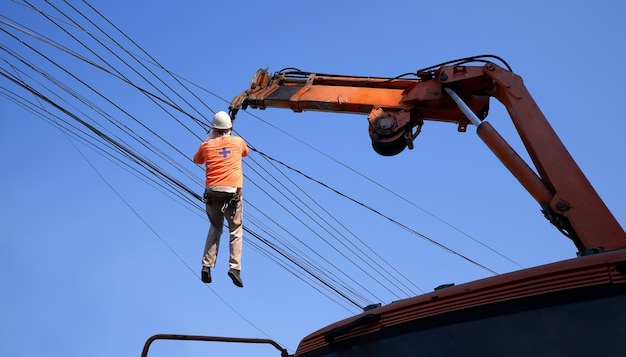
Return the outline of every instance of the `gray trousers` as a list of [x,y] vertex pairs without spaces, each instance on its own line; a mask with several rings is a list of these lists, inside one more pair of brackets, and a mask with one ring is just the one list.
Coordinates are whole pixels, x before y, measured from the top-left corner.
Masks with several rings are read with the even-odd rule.
[[[215,196],[212,203],[206,205],[206,212],[210,222],[210,227],[207,235],[204,252],[202,260],[202,266],[213,268],[215,265],[219,248],[220,238],[223,231],[224,219],[228,221],[229,235],[229,248],[230,252],[229,267],[232,269],[241,270],[241,259],[242,251],[243,229],[242,223],[243,213],[243,200],[240,194],[239,199],[235,205],[228,205],[229,198],[225,200]],[[227,205],[223,210],[224,204]]]

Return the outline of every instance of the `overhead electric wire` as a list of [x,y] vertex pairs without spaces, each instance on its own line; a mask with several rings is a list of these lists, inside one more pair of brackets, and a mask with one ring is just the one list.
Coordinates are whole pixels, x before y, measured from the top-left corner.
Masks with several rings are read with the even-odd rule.
[[33,103],[11,91],[4,87],[0,86],[0,95],[15,103],[27,111],[56,127],[67,135],[83,144],[107,159],[165,195],[176,201],[183,201],[182,207],[189,209],[189,205],[194,205],[200,207],[197,201],[192,200],[187,196],[172,188],[172,185],[167,186],[165,180],[156,180],[140,170],[135,166],[133,166],[96,144],[99,141],[106,145],[116,152],[120,153],[136,164],[141,163],[132,159],[130,155],[121,150],[116,146],[110,144],[110,141],[100,141],[101,137],[92,135],[94,132],[87,132],[49,111],[44,109],[42,105]]
[[[100,172],[78,148],[72,144],[74,147],[104,182],[118,197],[142,222],[170,251],[192,274],[197,275],[194,271],[177,252],[143,217],[106,179]],[[236,314],[243,320],[262,334],[269,338],[272,338],[266,332],[250,320],[236,309],[227,301],[218,294],[209,285],[205,285],[210,291]]]
[[[268,195],[279,207],[283,208],[286,213],[291,216],[308,230],[316,236],[328,244],[334,250],[340,253],[343,257],[347,259],[344,253],[339,252],[337,248],[333,246],[319,233],[309,225],[305,223],[303,219],[284,206],[282,202],[277,199],[272,195]],[[327,258],[320,253],[321,252],[316,252],[312,249],[311,249],[315,255],[316,255],[323,261],[336,271],[341,272],[341,270],[332,262]],[[360,283],[351,277],[346,275],[347,278],[367,292],[375,296],[369,289],[365,287]],[[294,234],[292,234],[292,237],[299,241],[302,245],[308,245]],[[265,192],[263,188],[254,181],[250,183],[254,185],[259,189]],[[275,223],[280,226],[277,221],[271,220]],[[356,289],[352,293],[357,294]],[[272,219],[268,216],[266,216],[267,219]]]
[[497,274],[495,271],[446,246],[423,234],[416,231],[379,211],[363,203],[320,181],[284,163],[268,156],[267,158],[276,162],[291,170],[296,172],[309,179],[347,199],[355,203],[360,206],[365,208],[399,226],[411,233],[439,247],[448,252],[456,255],[469,262],[490,272],[490,273]]
[[357,307],[362,307],[364,306],[358,303],[351,297],[347,294],[343,292],[335,286],[329,284],[327,280],[322,279],[317,275],[309,270],[306,266],[300,264],[297,260],[292,258],[283,251],[282,251],[276,246],[270,242],[262,238],[262,236],[258,235],[254,232],[247,230],[247,232],[253,235],[259,240],[264,243],[289,261],[299,267],[304,271],[317,280],[317,281],[336,293]]
[[[499,256],[519,267],[523,269],[523,266],[505,255],[458,228],[429,211],[409,200],[405,197],[391,190],[387,187],[342,162],[311,145],[285,131],[269,122],[246,110],[245,113],[260,121],[285,135],[286,135],[311,149],[355,174],[385,191],[395,197],[403,201],[430,216],[445,225],[461,234]],[[200,86],[196,85],[200,90],[206,90]]]
[[[140,125],[144,129],[145,129],[181,155],[185,155],[178,149],[170,144],[158,134],[135,117],[119,106],[95,89],[74,75],[62,66],[46,56],[36,49],[2,28],[2,31],[8,34],[15,39],[53,64],[96,94]],[[90,60],[85,58],[52,40],[45,37],[33,31],[25,31],[24,28],[11,24],[11,27],[39,39],[45,39],[45,43],[52,45],[66,53],[70,54],[76,58],[97,68],[125,82],[138,89],[144,94],[151,94],[146,90],[141,88],[123,76],[117,75],[103,67]],[[155,95],[148,95],[149,98],[154,99],[156,98],[167,104],[167,102]],[[144,141],[142,145],[152,145],[151,143]],[[113,120],[112,116],[106,118],[110,121]],[[177,108],[177,106],[170,104],[171,107]],[[0,23],[7,23],[4,21],[0,20]],[[192,134],[195,134],[185,126]]]
[[[330,237],[334,238],[336,242],[345,248],[363,263],[369,267],[371,272],[379,272],[382,278],[392,285],[385,284],[373,277],[371,273],[348,257],[333,244],[329,242],[321,236],[319,237],[326,242],[330,248],[336,251],[349,261],[366,275],[373,279],[378,285],[387,290],[398,298],[401,297],[389,288],[392,286],[402,291],[398,284],[402,285],[407,288],[401,281],[394,282],[389,279],[390,276],[400,276],[404,278],[408,281],[405,276],[396,270],[396,274],[392,274],[376,260],[364,258],[370,254],[375,256],[382,262],[391,266],[386,260],[374,251],[370,249],[370,253],[365,253],[362,249],[357,246],[334,226],[331,222],[322,217],[318,212],[320,211],[327,214],[329,218],[333,220],[340,226],[361,243],[366,246],[361,240],[346,227],[342,225],[340,221],[309,195],[280,170],[276,170],[283,178],[293,184],[302,195],[307,197],[315,204],[318,209],[313,209],[301,199],[299,195],[293,192],[283,184],[283,181],[275,177],[266,169],[264,165],[257,163],[259,167],[265,173],[258,173],[259,177],[265,180],[271,185],[268,179],[271,177],[283,189],[276,189],[277,193],[289,201],[299,210],[314,221],[317,220],[310,215],[313,215],[322,221],[317,223],[321,229],[327,232]],[[260,154],[268,164],[275,168],[274,164],[274,160],[254,147],[250,145],[250,149]],[[345,242],[349,242],[354,249],[358,250],[362,254],[358,254]],[[406,296],[416,295],[414,291],[410,291]],[[292,202],[290,196],[299,202],[299,204]],[[329,230],[333,230],[344,239],[340,239],[337,235]],[[307,213],[304,208],[308,209],[312,213]],[[423,292],[419,287],[416,288]],[[375,264],[378,269],[375,269]]]
[[[6,21],[0,20],[0,24],[5,24],[21,32],[50,45],[100,70],[120,80],[148,96],[156,99],[170,107],[184,114],[193,120],[201,123],[201,121],[174,103],[165,100],[147,89],[142,87],[123,77],[118,75],[89,59],[79,54],[56,42],[46,38],[46,37],[35,32],[31,32],[22,27],[14,25]],[[7,34],[41,56],[53,63],[55,62],[33,47],[27,44],[6,30],[1,29]],[[67,74],[74,77],[74,79],[80,82],[87,87],[93,90],[92,88],[60,65],[56,64],[58,68],[62,70]],[[198,136],[186,126],[184,126],[193,136]],[[121,108],[117,107],[118,110],[125,111]],[[110,102],[110,104],[115,105],[114,103]],[[102,98],[106,100],[108,98]]]
[[[186,115],[188,118],[197,122],[197,118],[186,111],[182,109],[182,107],[173,102],[169,97],[165,96],[165,99],[151,91],[149,91],[146,89],[133,82],[126,77],[120,73],[116,74],[112,72],[90,60],[79,55],[56,42],[38,35],[34,37],[42,41],[62,50],[78,59],[87,63],[93,66],[98,69],[102,70],[111,75],[121,80],[132,87],[138,90],[143,94],[159,102],[166,103],[167,106],[175,109]],[[126,147],[125,150],[120,151],[125,155],[131,155],[128,157],[132,160],[137,160],[136,163],[139,164],[144,165],[145,169],[152,172],[157,177],[162,180],[167,181],[172,185],[178,189],[182,189],[182,191],[186,195],[190,194],[197,202],[201,199],[198,194],[194,193],[192,195],[193,190],[188,189],[183,189],[180,187],[185,185],[180,182],[175,182],[178,180],[172,180],[173,177],[167,178],[172,175],[170,175],[164,172],[163,169],[155,165],[151,166],[149,161],[144,158],[141,160],[137,158],[133,154],[128,153],[128,151],[133,152],[131,148]],[[135,138],[140,142],[146,140],[142,140],[142,136],[137,133],[133,132],[127,132],[130,136]],[[177,79],[180,77],[173,75],[169,70],[168,72],[163,66],[162,69],[174,78],[181,84],[183,84]],[[147,149],[153,152],[158,151],[158,147],[152,147]],[[338,281],[338,288],[346,284]],[[131,118],[136,119],[140,125],[141,122],[129,114],[126,114]],[[165,158],[171,162],[177,162],[172,158]],[[171,144],[164,138],[161,140],[169,145]],[[198,100],[199,98],[190,90],[187,91],[193,94]],[[172,146],[178,153],[182,155],[181,151],[176,150],[175,146]],[[25,34],[23,27],[22,29],[17,30]],[[116,45],[122,49],[123,47],[116,42]],[[132,52],[123,49],[126,53],[130,54]],[[84,85],[89,88],[90,88],[86,83],[80,82]],[[39,54],[43,57],[49,60],[47,57],[42,54]],[[166,155],[162,150],[160,155]],[[153,84],[151,84],[154,88],[159,88]],[[407,229],[408,227],[401,225],[403,228]],[[81,31],[85,31],[80,25]],[[167,86],[171,90],[175,92],[175,90]],[[159,105],[160,108],[165,111],[165,109]],[[321,225],[328,224],[327,221]],[[193,109],[199,113],[201,112],[195,109]],[[3,29],[4,32],[10,34],[5,30]],[[162,93],[159,89],[157,92]],[[399,224],[397,221],[393,223]],[[0,21],[1,22],[6,24],[6,22]],[[15,28],[15,25],[10,27]],[[114,102],[109,104],[114,105]],[[186,100],[185,103],[189,104]],[[102,29],[101,32],[105,32]],[[122,110],[119,107],[118,110]],[[155,132],[153,135],[157,135]],[[353,260],[351,264],[354,264]],[[293,204],[296,205],[295,201]],[[33,51],[35,49],[31,48]],[[192,108],[194,106],[190,105]],[[255,233],[250,233],[253,235]],[[344,288],[349,288],[348,286]],[[88,125],[88,123],[84,123]],[[305,260],[301,260],[304,262]],[[328,273],[328,271],[325,272]]]
[[[119,192],[106,180],[99,171],[75,145],[74,146],[101,178],[120,198],[142,222],[148,226],[148,227],[185,266],[193,273],[193,270],[168,242],[157,233],[154,229],[130,204],[127,200],[123,198]],[[248,322],[252,326],[265,335],[269,337],[265,332],[240,313],[213,290],[209,287],[212,292],[244,320]],[[34,110],[26,105],[23,100],[16,99],[13,97],[9,96],[11,100],[24,107],[35,114],[42,116],[41,113]],[[49,121],[59,127],[67,134],[73,136],[74,134],[71,130],[67,132],[67,128],[57,122],[56,119],[49,119]],[[340,301],[338,301],[322,291],[321,289],[314,287],[318,291],[336,303],[342,305]],[[43,98],[44,102],[49,102],[49,98]],[[259,237],[253,232],[247,231],[254,236]],[[45,113],[52,114],[40,107]],[[72,118],[76,119],[74,115],[70,115]],[[358,307],[360,306],[354,302],[353,303]],[[254,247],[258,249],[258,244]],[[35,95],[39,95],[39,93],[34,93]],[[303,279],[299,275],[298,278]],[[4,94],[1,91],[0,94]]]
[[[93,132],[94,127],[93,127],[89,125],[85,122],[83,122],[83,124],[88,125]],[[138,162],[144,162],[142,163],[146,164],[146,162],[141,160]],[[81,81],[84,85],[88,86],[87,84]],[[35,93],[37,94],[41,96],[42,96],[41,93]],[[45,57],[47,59],[49,58],[42,55],[42,57]],[[50,101],[48,101],[52,104],[54,102]],[[36,51],[37,53],[41,54],[40,52]],[[155,170],[155,172],[160,172],[157,170]],[[100,132],[99,134],[101,136],[102,136]],[[31,47],[30,47],[31,49],[33,48]],[[151,168],[154,169],[154,167]],[[58,109],[60,109],[59,107]]]
[[[288,260],[284,262],[277,257],[276,254],[282,254],[278,251],[274,249],[273,243],[266,240],[263,236],[260,235],[254,238],[263,242],[263,244],[256,243],[254,240],[250,240],[248,244],[263,256],[270,261],[283,269],[305,284],[308,285],[322,295],[350,313],[354,313],[354,309],[352,309],[348,306],[345,306],[345,299],[343,300],[338,299],[334,296],[324,290],[324,288],[333,289],[323,283],[311,278],[310,274],[299,273],[299,270],[292,268],[288,263],[292,262]],[[361,309],[361,305],[357,304],[351,304],[359,309]],[[250,234],[254,236],[258,234],[253,231]],[[268,246],[273,247],[268,251]],[[318,286],[323,284],[323,287]]]
[[[123,31],[100,12],[85,0],[83,2],[117,31],[121,34],[150,59],[152,64],[156,65],[160,69],[167,73],[190,94],[197,100],[207,108],[210,112],[214,113],[217,112],[209,106],[198,96],[181,82],[178,77],[174,75],[162,65],[142,47],[131,38]],[[164,85],[165,83],[158,76],[148,69],[148,67],[144,65],[142,61],[139,61],[135,55],[130,51],[126,51],[123,46],[122,46],[98,27],[98,29],[102,32],[119,47],[132,57],[147,70],[160,80]],[[201,111],[196,110],[197,113],[207,121],[198,123],[209,132],[208,119],[202,115]],[[193,108],[192,105],[179,95],[182,100]],[[167,85],[166,85],[173,93],[179,94]]]
[[185,191],[190,195],[200,200],[202,199],[198,194],[191,189],[187,187],[173,177],[163,174],[161,170],[145,159],[140,157],[128,148],[115,141],[98,129],[86,122],[35,89],[8,76],[4,72],[0,72],[0,75],[6,78],[51,105],[56,109],[82,124],[101,138],[114,145],[125,153],[130,155],[130,157],[138,163],[142,164],[162,179],[174,184]]
[[[248,165],[249,169],[250,169],[257,173],[259,177],[263,179],[267,184],[272,185],[267,178],[269,177],[273,178],[283,189],[276,188],[276,192],[284,198],[279,200],[272,195],[268,195],[275,203],[281,207],[290,215],[295,219],[303,224],[306,228],[323,241],[333,250],[349,261],[359,269],[376,281],[373,277],[344,253],[326,239],[323,234],[319,233],[307,224],[303,222],[301,218],[283,205],[284,200],[290,203],[303,214],[317,224],[320,228],[338,241],[341,241],[331,233],[327,227],[333,226],[326,221],[321,223],[317,221],[302,206],[304,203],[300,200],[301,205],[294,202],[286,193],[290,193],[294,198],[298,199],[296,195],[292,192],[278,180],[269,173],[268,171],[264,170],[265,174],[257,172],[253,167]],[[324,260],[332,267],[338,271],[341,271],[334,264],[324,257],[316,253],[320,258]],[[349,279],[374,296],[369,290],[349,276],[345,276]],[[263,170],[263,166],[256,162],[255,163]],[[257,151],[252,145],[251,150]],[[258,186],[259,189],[264,191],[262,187]],[[307,246],[303,241],[299,241],[304,245]],[[382,287],[384,285],[377,281]],[[250,159],[254,161],[254,157]],[[309,211],[314,212],[314,210]]]
[[[78,28],[82,30],[86,33],[101,46],[104,48],[127,67],[141,78],[169,102],[174,102],[171,98],[148,80],[145,76],[138,71],[96,37],[79,26],[73,19],[47,0],[45,0],[46,2],[70,21]],[[41,14],[45,17],[95,56],[109,67],[111,71],[113,71],[123,79],[130,82],[131,80],[123,74],[100,55],[91,49],[76,37],[69,32],[50,17],[43,13]],[[184,123],[177,118],[158,102],[155,97],[149,96],[144,92],[145,95],[170,116],[177,121],[191,133],[195,133],[190,129]],[[75,11],[98,29],[98,30],[106,35],[103,31],[82,13],[66,1],[66,3]],[[154,75],[143,63],[139,62],[148,72]],[[196,119],[195,121],[201,126],[202,121]],[[171,90],[171,88],[161,81],[167,88]],[[30,5],[26,0],[22,0],[26,3]]]
[[[80,119],[77,115],[72,115],[70,111],[64,108],[53,100],[46,96],[42,93],[29,86],[25,83],[21,83],[15,79],[14,84],[22,84],[23,89],[36,95],[43,99],[47,103],[64,114],[79,122],[93,132],[96,133],[99,138],[105,139],[105,143],[113,144],[113,140],[101,131],[85,121]],[[167,177],[159,167],[151,166],[149,161],[141,158],[139,155],[133,155],[134,153],[131,148],[122,146],[118,144],[115,146],[121,149],[124,155],[130,155],[130,159],[136,163],[140,163],[150,172],[155,175],[160,175],[159,178],[167,181]],[[185,190],[187,194],[190,194],[199,200],[199,196],[193,192],[189,192],[189,190]],[[170,183],[174,184],[180,188],[181,187],[180,183],[176,184],[173,180],[169,180]],[[85,82],[80,82],[85,86],[89,87]],[[350,296],[345,296],[349,299],[354,302]],[[342,290],[338,290],[340,294],[344,294]],[[4,77],[10,79],[9,75]],[[49,60],[46,56],[41,56],[43,57]],[[344,287],[339,286],[340,289]]]
[[[342,296],[353,303],[357,307],[363,306],[357,303],[348,296],[340,291],[336,288],[329,284],[318,278],[318,280],[328,287]],[[58,104],[51,102],[50,98],[44,97],[38,92],[32,93],[36,95],[42,99],[46,102],[52,104],[54,107],[59,108]],[[252,231],[248,230],[246,231],[251,234],[256,238],[260,238],[260,236]],[[294,258],[290,258],[283,254],[286,257],[293,263],[299,264]],[[66,111],[64,111],[66,114],[75,119],[77,119],[75,116]],[[98,136],[102,137],[103,135],[96,130],[91,130],[99,135]],[[260,239],[267,244],[268,240]],[[60,126],[60,124],[52,120],[56,125]],[[84,121],[78,120],[84,125]],[[271,247],[277,251],[279,251],[275,247]],[[107,141],[108,142],[112,141],[109,138]],[[306,268],[302,268],[306,270]],[[315,289],[319,290],[318,288]]]
[[[395,283],[389,279],[390,276],[397,277],[401,277],[423,293],[423,291],[409,280],[409,279],[387,262],[387,260],[375,251],[371,249],[355,234],[347,227],[334,215],[307,193],[306,190],[301,189],[290,177],[276,167],[273,159],[264,153],[258,150],[254,147],[249,148],[259,154],[266,160],[267,164],[272,166],[283,178],[293,184],[302,195],[310,199],[317,209],[309,208],[313,214],[314,214],[345,240],[338,239],[334,234],[331,234],[337,241],[340,244],[350,251],[365,264],[371,268],[382,272],[381,276],[395,287],[401,289],[396,285],[399,284],[408,289],[410,294],[416,294],[401,280],[397,278]],[[318,214],[318,210],[324,213],[339,226],[343,229],[359,243],[369,250],[366,252],[342,233],[330,222],[326,220]],[[299,195],[290,192],[297,200],[306,205]],[[275,181],[288,190],[283,184],[281,180],[274,177]],[[393,270],[393,274],[379,262],[383,263]],[[272,175],[264,168],[266,165],[259,165],[268,175]],[[350,245],[360,253],[359,255],[346,245]],[[366,255],[368,257],[373,256],[378,259],[365,259]],[[385,286],[387,284],[380,284]]]
[[[75,76],[60,65],[26,43],[22,41],[20,41],[30,49],[34,51],[59,68],[83,85],[85,86],[126,115],[132,119],[142,127],[159,139],[164,143],[168,145],[182,156],[185,156],[179,149],[172,145],[162,137],[135,117],[109,99],[94,88]],[[150,150],[159,150],[151,142],[144,139],[140,136],[129,134],[132,130],[117,121],[110,115],[105,118],[119,128],[126,132],[133,137],[144,146],[151,146]],[[192,176],[191,173],[186,170],[174,160],[165,158],[173,167],[177,167],[181,172],[186,171],[186,175]],[[74,52],[62,46],[58,45],[54,47],[63,49],[66,52]],[[97,65],[95,67],[102,69],[110,74],[116,75]],[[128,83],[129,83],[127,78],[117,76],[117,77]],[[74,90],[72,96],[78,96],[82,97]],[[91,60],[84,59],[84,60],[90,64],[94,64]],[[3,29],[4,32],[17,39],[17,38]],[[52,81],[56,80],[46,75],[46,77]],[[83,60],[82,56],[76,56],[80,59]],[[145,94],[146,90],[139,90]],[[130,84],[137,88],[139,87],[131,83]],[[64,90],[68,91],[68,87],[65,87]],[[84,98],[80,101],[87,102]],[[38,70],[43,76],[45,74]],[[123,130],[120,126],[124,126]],[[29,66],[34,69],[30,64]],[[92,103],[90,106],[94,106]]]
[[[121,34],[149,58],[149,61],[141,57],[126,49],[118,42],[109,35],[75,7],[64,0],[67,4],[96,27],[119,48],[137,61],[140,65],[151,73],[156,77],[176,94],[179,94],[172,89],[138,59],[139,58],[146,61],[162,70],[175,79],[177,83],[181,85],[184,89],[196,99],[206,108],[213,113],[216,112],[209,106],[197,95],[182,83],[182,81],[189,82],[187,79],[181,77],[170,71],[161,64],[138,44],[124,32],[107,18],[99,11],[85,0],[83,0],[84,3],[117,31]],[[85,29],[77,23],[71,24],[28,3],[24,0],[11,0],[14,2],[37,12],[49,19],[54,19],[87,34],[95,40],[99,37]],[[207,123],[200,120],[193,116],[189,117],[209,132],[210,127]],[[200,111],[195,111],[205,119]],[[183,96],[178,96],[184,101],[187,103]],[[211,94],[219,98],[219,96],[213,93],[209,93]],[[46,0],[47,3],[54,7],[54,6]],[[0,17],[6,17],[0,14]],[[40,38],[46,38],[44,35]]]
[[[86,133],[93,139],[100,140],[104,139],[103,143],[126,157],[137,164],[143,166],[143,162],[136,159],[137,155],[131,155],[129,150],[123,148],[128,147],[128,144],[120,143],[119,139],[114,139],[103,133],[87,126],[91,133],[95,133],[96,136]],[[170,188],[165,187],[162,183],[143,175],[157,185],[173,194],[175,192],[172,190],[171,179],[169,183]],[[17,69],[15,69],[16,75],[11,76],[9,73],[1,73],[6,77],[24,84],[24,81],[17,76]],[[48,92],[62,100],[56,93],[35,80],[32,77],[31,80],[37,83]],[[66,123],[66,121],[55,115],[55,119],[49,119],[50,122],[54,122],[59,127],[59,121]],[[193,201],[190,201],[188,197],[183,194],[179,194],[178,197],[188,202],[193,204]],[[90,107],[98,112],[103,110],[94,104],[90,105]],[[88,140],[83,140],[85,144],[93,147],[97,147],[93,143]],[[45,96],[41,93],[36,93],[36,99],[41,100]],[[19,97],[22,98],[21,104],[24,108],[28,102],[25,98]],[[45,101],[49,103],[55,102],[51,98],[46,97]],[[58,108],[62,106],[56,103],[53,105]],[[48,111],[43,109],[48,115],[53,115]],[[31,103],[30,108],[38,107]],[[168,181],[162,179],[162,182],[168,184]],[[15,103],[16,102],[20,101],[15,98],[13,98]],[[128,169],[132,167],[129,165],[125,164]],[[80,131],[84,134],[79,128],[75,127],[75,129]],[[106,150],[101,150],[101,153],[106,153]],[[114,158],[114,156],[109,154],[110,158]],[[118,163],[122,163],[122,161],[118,159]],[[139,170],[134,171],[141,174]],[[69,130],[65,130],[66,134]],[[154,164],[152,168],[156,167]]]
[[[107,138],[106,142],[110,144],[114,142],[101,132],[90,125],[86,125],[82,123],[89,128],[101,138]],[[58,108],[62,108],[55,103],[50,99],[46,97],[40,93],[36,93],[40,99],[44,99]],[[13,80],[15,83],[19,84],[24,83],[11,78],[7,74],[2,74],[6,77]],[[132,159],[138,163],[146,164],[146,161],[137,160],[137,155]],[[36,70],[41,74],[47,77],[52,81],[55,82],[54,78],[50,78],[47,74],[40,72],[42,71]],[[17,56],[13,53],[9,51],[2,45],[2,49],[12,54],[17,58]],[[129,154],[129,150],[124,150],[120,151],[127,155]],[[151,169],[155,171],[155,165],[151,163]],[[35,69],[33,65],[27,64],[30,68]],[[78,98],[78,95],[74,92],[72,95]],[[90,103],[90,107],[93,109],[95,105]],[[117,143],[117,149],[123,147]],[[23,58],[18,58],[19,60],[23,62]],[[68,87],[63,88],[69,92]],[[27,89],[33,92],[35,91],[28,88]],[[81,101],[85,102],[82,98]],[[55,93],[52,90],[51,93]]]

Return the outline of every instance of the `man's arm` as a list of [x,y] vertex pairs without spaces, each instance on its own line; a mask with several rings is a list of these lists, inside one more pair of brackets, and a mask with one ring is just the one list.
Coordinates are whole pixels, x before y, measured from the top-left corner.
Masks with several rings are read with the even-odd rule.
[[242,144],[242,157],[244,157],[248,155],[249,153],[249,149],[245,141],[241,138],[240,137]]
[[194,163],[199,164],[203,164],[205,161],[203,146],[204,146],[205,142],[203,142],[198,149],[193,158]]

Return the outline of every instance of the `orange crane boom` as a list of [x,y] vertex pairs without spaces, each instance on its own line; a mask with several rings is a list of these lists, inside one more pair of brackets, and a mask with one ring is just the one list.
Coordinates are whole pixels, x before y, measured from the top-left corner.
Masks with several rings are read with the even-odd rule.
[[[229,107],[233,120],[241,108],[289,108],[295,112],[318,111],[368,114],[369,132],[374,150],[382,155],[396,155],[407,147],[411,149],[424,121],[436,121],[456,123],[460,132],[464,132],[470,124],[475,125],[479,136],[541,206],[545,217],[574,242],[581,255],[590,251],[609,251],[626,247],[626,234],[594,189],[564,146],[524,85],[522,78],[510,71],[489,61],[481,66],[469,66],[462,62],[417,72],[414,79],[346,76],[312,73],[289,69],[270,74],[266,68],[256,72],[248,89],[234,98]],[[491,96],[504,105],[532,161],[535,171],[528,165],[485,119],[488,113]]]

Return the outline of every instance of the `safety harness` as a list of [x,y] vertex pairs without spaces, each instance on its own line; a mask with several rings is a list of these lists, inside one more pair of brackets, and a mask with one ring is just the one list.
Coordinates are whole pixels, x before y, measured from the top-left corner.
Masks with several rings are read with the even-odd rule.
[[241,198],[241,190],[239,189],[235,192],[226,192],[214,191],[207,188],[204,192],[203,200],[207,206],[219,205],[223,214],[228,207],[235,208],[239,202]]

